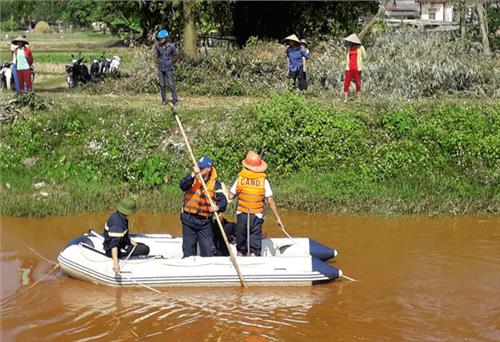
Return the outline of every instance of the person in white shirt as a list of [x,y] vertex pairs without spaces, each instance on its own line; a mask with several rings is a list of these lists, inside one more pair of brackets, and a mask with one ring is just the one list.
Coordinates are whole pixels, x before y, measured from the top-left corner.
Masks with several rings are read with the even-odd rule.
[[237,179],[230,190],[229,201],[238,198],[237,213],[237,229],[236,233],[237,239],[237,250],[239,256],[247,255],[254,256],[260,256],[262,244],[262,225],[264,221],[263,216],[267,200],[274,215],[277,224],[280,229],[284,227],[277,210],[276,204],[273,198],[273,193],[269,182],[266,178],[267,165],[257,153],[249,151],[242,162],[243,168],[239,174]]

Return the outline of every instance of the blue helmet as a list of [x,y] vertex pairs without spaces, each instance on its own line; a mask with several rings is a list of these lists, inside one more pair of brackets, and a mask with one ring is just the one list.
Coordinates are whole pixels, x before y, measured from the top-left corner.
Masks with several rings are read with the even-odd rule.
[[169,36],[169,32],[165,29],[163,29],[159,31],[156,37],[159,40],[165,38],[167,38]]

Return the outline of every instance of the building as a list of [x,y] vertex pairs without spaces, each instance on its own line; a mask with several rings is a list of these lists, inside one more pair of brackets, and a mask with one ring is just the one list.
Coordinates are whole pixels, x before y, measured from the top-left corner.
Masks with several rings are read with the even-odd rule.
[[425,28],[452,29],[456,29],[457,27],[453,17],[453,1],[448,0],[389,0],[386,6],[385,19],[386,23],[392,27],[396,27],[405,25],[409,26]]

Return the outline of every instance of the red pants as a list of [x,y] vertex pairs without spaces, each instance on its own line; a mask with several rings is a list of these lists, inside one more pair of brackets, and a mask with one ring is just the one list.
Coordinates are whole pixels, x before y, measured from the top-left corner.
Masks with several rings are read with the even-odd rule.
[[361,90],[361,81],[360,72],[357,70],[346,70],[345,72],[344,91],[345,93],[349,92],[349,90],[350,84],[353,78],[354,78],[356,86],[356,92],[360,92]]
[[24,84],[25,82],[26,84],[27,89],[30,93],[32,91],[31,76],[31,72],[30,68],[25,70],[17,70],[18,79],[20,92],[24,92],[25,87]]

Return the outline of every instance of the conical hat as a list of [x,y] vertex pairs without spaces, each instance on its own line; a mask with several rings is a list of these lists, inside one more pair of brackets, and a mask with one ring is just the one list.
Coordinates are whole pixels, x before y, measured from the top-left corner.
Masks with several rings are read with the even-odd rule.
[[357,35],[354,33],[352,34],[345,38],[344,39],[343,37],[344,41],[352,43],[361,45],[361,42]]
[[29,43],[24,37],[20,36],[17,37],[11,41],[12,44],[16,44],[18,42],[24,42],[25,44],[29,44]]
[[298,38],[295,34],[292,34],[282,40],[287,41],[294,41],[300,44],[300,40]]

